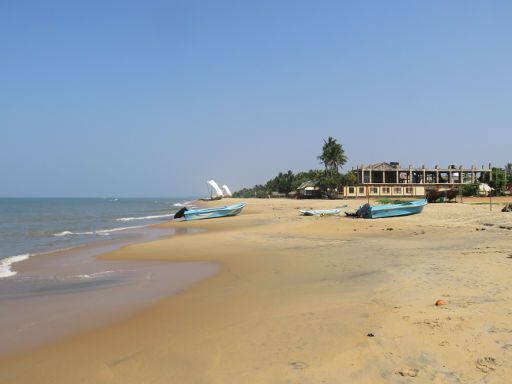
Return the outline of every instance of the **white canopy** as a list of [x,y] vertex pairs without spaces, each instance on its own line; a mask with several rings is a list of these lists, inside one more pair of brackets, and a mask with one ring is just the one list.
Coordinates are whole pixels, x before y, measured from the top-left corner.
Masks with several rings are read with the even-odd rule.
[[223,197],[224,195],[222,191],[218,185],[214,180],[210,180],[206,182],[212,187],[215,192],[214,196],[218,196]]
[[230,190],[227,185],[224,184],[223,187],[224,191],[226,196],[231,197],[232,195],[231,191]]

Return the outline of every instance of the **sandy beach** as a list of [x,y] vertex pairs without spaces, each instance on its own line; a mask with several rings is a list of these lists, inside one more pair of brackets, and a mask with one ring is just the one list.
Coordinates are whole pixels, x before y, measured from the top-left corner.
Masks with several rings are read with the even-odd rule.
[[[0,383],[361,383],[505,383],[512,374],[512,291],[510,281],[512,270],[512,213],[500,213],[498,204],[490,211],[485,199],[465,199],[463,204],[429,204],[420,215],[376,220],[353,219],[344,217],[303,217],[298,215],[298,208],[331,208],[348,203],[346,210],[355,209],[365,201],[335,201],[263,200],[249,199],[243,213],[237,217],[191,222],[168,222],[162,227],[199,228],[207,231],[165,238],[147,243],[130,245],[101,256],[104,260],[130,260],[217,263],[220,272],[115,323],[77,334],[32,350],[0,357]],[[436,300],[442,300],[445,305],[435,306]],[[222,201],[227,204],[236,199]]]

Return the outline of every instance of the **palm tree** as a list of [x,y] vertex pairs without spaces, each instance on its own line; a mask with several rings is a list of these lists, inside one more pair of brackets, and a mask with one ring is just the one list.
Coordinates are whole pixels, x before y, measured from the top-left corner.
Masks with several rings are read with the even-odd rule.
[[324,144],[322,150],[322,154],[318,158],[324,165],[326,171],[330,171],[332,173],[339,173],[339,167],[341,167],[345,164],[348,159],[344,152],[341,144],[337,143],[337,140],[332,138],[333,137],[328,137],[328,139],[324,140]]

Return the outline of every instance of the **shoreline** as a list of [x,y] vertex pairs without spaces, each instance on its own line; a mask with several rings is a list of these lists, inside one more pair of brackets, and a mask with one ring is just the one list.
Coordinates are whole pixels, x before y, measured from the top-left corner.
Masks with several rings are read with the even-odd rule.
[[[40,347],[77,334],[121,320],[160,300],[183,290],[200,280],[218,272],[219,267],[211,263],[176,263],[152,261],[102,261],[100,255],[134,244],[143,244],[163,238],[200,232],[201,228],[190,230],[185,229],[159,228],[157,223],[129,230],[123,239],[104,239],[70,248],[59,249],[43,253],[15,264],[18,273],[12,277],[0,279],[0,304],[5,314],[0,318],[0,356],[7,356]],[[97,299],[97,294],[101,295],[101,299]]]
[[[188,289],[158,302],[120,321],[35,350],[0,359],[0,380],[16,383],[33,382],[64,383],[74,380],[89,383],[193,382],[232,383],[243,381],[254,383],[283,382],[403,382],[413,376],[417,382],[489,380],[502,383],[512,371],[508,364],[507,309],[511,303],[512,291],[508,286],[510,244],[512,216],[480,205],[465,204],[431,204],[419,215],[398,218],[367,220],[339,217],[309,218],[298,216],[297,208],[330,208],[340,201],[250,200],[241,216],[206,221],[160,224],[164,227],[206,228],[206,232],[185,236],[177,236],[129,246],[101,256],[101,260],[164,260],[176,262],[205,261],[220,264],[221,272],[198,282]],[[345,200],[351,211],[365,200]],[[436,299],[446,300],[447,306],[435,307]]]

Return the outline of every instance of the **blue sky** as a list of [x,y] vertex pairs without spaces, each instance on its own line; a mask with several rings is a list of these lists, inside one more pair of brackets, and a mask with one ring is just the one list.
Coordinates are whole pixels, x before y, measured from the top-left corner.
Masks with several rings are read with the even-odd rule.
[[323,139],[332,136],[341,142],[350,160],[344,170],[361,163],[399,161],[404,165],[493,164],[501,166],[511,161],[512,81],[512,3],[505,1],[178,1],[44,1],[4,1],[0,1],[0,133],[0,196],[192,196],[206,193],[206,179],[213,178],[236,189],[265,181],[281,171],[317,168]]

